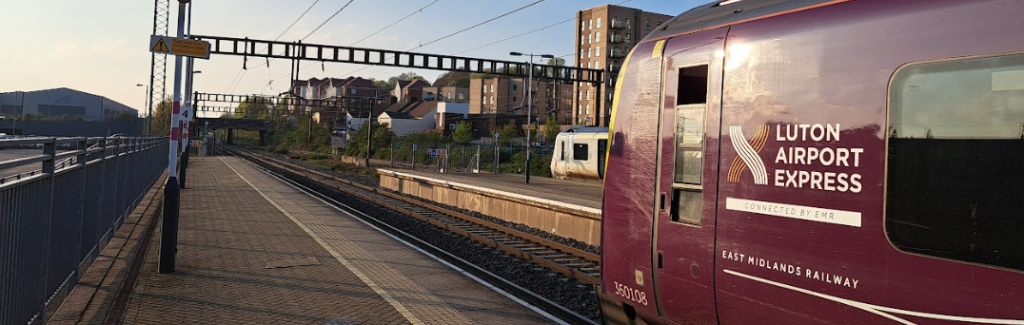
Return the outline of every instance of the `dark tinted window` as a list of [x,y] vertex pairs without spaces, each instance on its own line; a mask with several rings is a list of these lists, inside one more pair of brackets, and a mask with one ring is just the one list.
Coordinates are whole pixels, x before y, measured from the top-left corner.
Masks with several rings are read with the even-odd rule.
[[1024,81],[1024,55],[1012,55],[918,64],[905,67],[895,75],[890,91],[890,124],[887,131],[889,140],[887,175],[886,231],[894,245],[901,250],[938,257],[1024,270],[1024,215]]
[[565,159],[566,152],[565,145],[565,141],[563,140],[564,141],[559,141],[560,149],[559,148],[560,157],[559,159],[564,161]]
[[588,160],[588,145],[586,144],[573,144],[573,159],[576,160]]
[[707,102],[707,85],[708,65],[699,66],[683,68],[679,69],[678,74],[677,105],[698,104],[702,104]]

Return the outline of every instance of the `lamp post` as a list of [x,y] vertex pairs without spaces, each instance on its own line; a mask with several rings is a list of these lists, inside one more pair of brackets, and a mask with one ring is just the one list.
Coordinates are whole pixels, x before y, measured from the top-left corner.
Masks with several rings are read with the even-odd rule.
[[188,98],[189,107],[193,107],[192,108],[193,117],[198,118],[198,112],[194,107],[195,103],[194,102],[195,98],[193,97],[194,93],[191,93],[194,88],[194,75],[203,73],[198,70],[193,70],[190,74],[187,81],[188,85],[188,89],[189,93],[187,94]]
[[[514,52],[510,52],[510,56],[529,56],[528,67],[529,65],[528,78],[528,111],[527,124],[530,125],[532,118],[532,83],[533,61],[534,56],[538,56],[542,58],[552,59],[554,56],[550,54],[539,54]],[[526,161],[526,165],[525,169],[526,175],[526,182],[528,185],[530,178],[530,163],[531,129],[527,127]]]
[[149,94],[149,84],[137,84],[136,87],[144,87],[145,92],[144,97],[143,107],[147,109],[146,122],[144,129],[144,134],[148,136],[150,135],[150,122],[151,108],[150,110],[151,100]]
[[[191,133],[192,128],[191,123],[197,116],[197,112],[194,106],[193,85],[194,75],[202,73],[202,71],[194,70],[194,58],[186,58],[186,69],[188,69],[188,74],[185,81],[184,104],[186,109],[182,111],[187,111],[191,114],[187,117],[179,116],[184,123],[181,135],[183,143],[181,147],[181,152],[183,155],[182,166],[187,166],[188,160],[187,150],[189,150]],[[182,172],[180,176],[180,183],[182,188],[184,188],[185,178],[184,173],[186,168],[181,168]]]

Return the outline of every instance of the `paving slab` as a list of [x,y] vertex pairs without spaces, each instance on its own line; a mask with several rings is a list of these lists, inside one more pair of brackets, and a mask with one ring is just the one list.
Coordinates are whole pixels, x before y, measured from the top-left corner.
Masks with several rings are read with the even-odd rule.
[[[124,324],[540,324],[552,322],[537,313],[385,235],[376,232],[361,222],[260,171],[248,163],[233,157],[195,157],[189,162],[189,188],[183,190],[176,273],[157,274],[158,249],[150,250],[124,317]],[[151,245],[158,248],[160,236],[157,232]]]

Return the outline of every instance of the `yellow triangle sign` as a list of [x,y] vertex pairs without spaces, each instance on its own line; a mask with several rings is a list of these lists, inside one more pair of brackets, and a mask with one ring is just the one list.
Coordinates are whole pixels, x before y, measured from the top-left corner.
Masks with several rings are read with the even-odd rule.
[[158,41],[152,50],[152,51],[159,52],[169,52],[169,50],[165,43],[163,39],[159,39]]

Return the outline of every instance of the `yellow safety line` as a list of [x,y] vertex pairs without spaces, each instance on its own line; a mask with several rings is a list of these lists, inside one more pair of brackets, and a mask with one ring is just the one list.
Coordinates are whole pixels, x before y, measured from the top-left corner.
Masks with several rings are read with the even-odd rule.
[[296,218],[271,199],[246,178],[226,162],[222,156],[220,159],[227,167],[231,169],[265,199],[273,205],[317,242],[345,267],[358,277],[375,292],[390,304],[403,316],[410,322],[417,325],[426,324],[410,311],[385,290],[362,272],[325,242],[324,240]]

